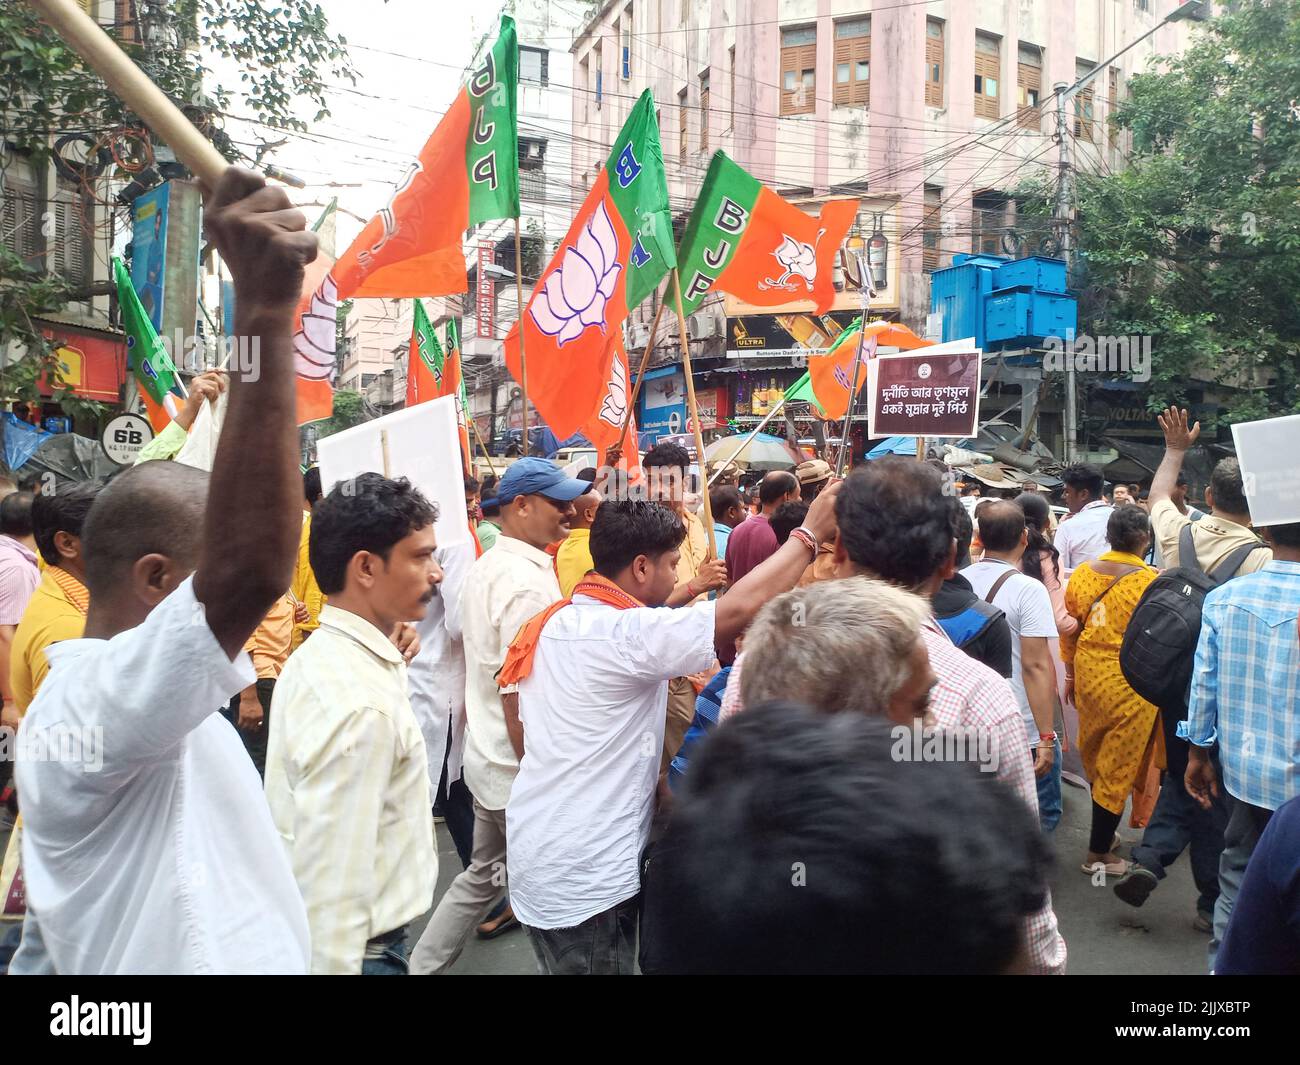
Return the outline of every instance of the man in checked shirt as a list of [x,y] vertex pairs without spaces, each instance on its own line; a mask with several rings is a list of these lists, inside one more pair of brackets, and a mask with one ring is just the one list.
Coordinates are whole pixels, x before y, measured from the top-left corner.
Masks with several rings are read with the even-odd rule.
[[[834,549],[835,577],[864,575],[889,581],[930,599],[956,566],[952,508],[961,504],[953,497],[945,497],[942,476],[931,466],[906,459],[886,458],[855,471],[845,482],[836,507],[838,530]],[[938,682],[932,691],[929,712],[938,728],[977,730],[989,737],[997,767],[996,775],[1019,795],[1036,819],[1038,812],[1033,760],[1015,695],[1004,678],[959,651],[932,618],[920,631]],[[1030,973],[1063,974],[1067,950],[1058,928],[1049,891],[1041,907],[1023,921]],[[748,655],[742,652],[733,668],[722,705],[722,722],[743,708],[740,691],[753,687],[744,678]],[[785,691],[800,693],[810,687],[787,673],[782,679]],[[751,668],[760,669],[764,656],[758,655]]]

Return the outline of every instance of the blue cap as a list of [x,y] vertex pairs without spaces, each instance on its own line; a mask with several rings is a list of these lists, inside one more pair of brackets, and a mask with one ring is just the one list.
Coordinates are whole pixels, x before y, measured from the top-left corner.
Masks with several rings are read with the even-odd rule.
[[569,502],[591,491],[592,485],[588,482],[568,477],[551,461],[536,457],[526,457],[518,460],[507,469],[497,486],[496,499],[487,504],[504,505],[520,495],[537,494],[561,502]]

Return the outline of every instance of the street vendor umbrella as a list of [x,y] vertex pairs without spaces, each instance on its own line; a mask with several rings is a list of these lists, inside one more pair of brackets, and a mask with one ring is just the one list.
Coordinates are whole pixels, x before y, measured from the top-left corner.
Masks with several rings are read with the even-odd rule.
[[[758,471],[791,470],[803,459],[793,454],[786,440],[770,435],[761,433],[755,435],[734,460],[734,465],[746,471]],[[749,434],[735,434],[720,438],[706,447],[706,457],[709,464],[725,462]]]

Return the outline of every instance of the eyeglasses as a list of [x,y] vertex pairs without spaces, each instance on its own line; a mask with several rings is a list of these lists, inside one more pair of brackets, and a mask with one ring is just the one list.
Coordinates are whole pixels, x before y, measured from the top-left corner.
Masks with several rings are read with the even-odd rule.
[[538,493],[537,498],[543,499],[554,507],[558,511],[562,513],[566,513],[571,505],[571,501],[559,501]]

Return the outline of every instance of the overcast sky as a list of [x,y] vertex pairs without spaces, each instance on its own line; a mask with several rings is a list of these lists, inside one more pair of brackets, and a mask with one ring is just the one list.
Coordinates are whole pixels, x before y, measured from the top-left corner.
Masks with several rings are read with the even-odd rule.
[[[305,179],[309,187],[289,192],[313,221],[330,198],[337,194],[340,206],[366,220],[385,204],[394,184],[430,134],[460,86],[478,34],[495,22],[496,5],[432,0],[320,0],[333,31],[344,36],[358,77],[355,87],[341,81],[329,93],[330,118],[311,124],[312,108],[304,107],[301,114],[310,124],[309,135],[288,134],[289,141],[265,158]],[[248,152],[253,128],[265,139],[277,140],[282,134],[227,118],[226,131]],[[359,231],[364,222],[339,212],[337,250],[341,252]],[[220,67],[218,76],[227,84],[238,84],[238,73]]]

